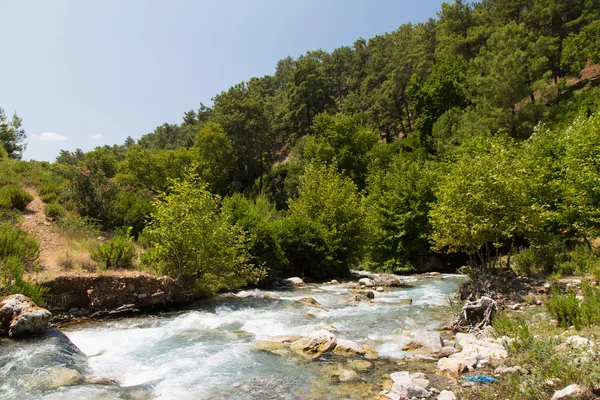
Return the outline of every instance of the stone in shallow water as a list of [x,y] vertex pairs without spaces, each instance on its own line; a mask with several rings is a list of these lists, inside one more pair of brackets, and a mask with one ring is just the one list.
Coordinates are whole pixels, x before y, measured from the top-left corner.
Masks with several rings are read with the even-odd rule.
[[345,356],[360,355],[365,355],[365,350],[361,346],[354,342],[348,340],[342,339],[337,339],[337,344],[332,353]]
[[339,381],[342,382],[353,382],[360,381],[360,377],[354,370],[350,370],[346,369],[340,372],[339,377]]
[[291,349],[295,352],[301,355],[312,358],[316,358],[333,349],[336,344],[336,337],[331,332],[324,330],[320,330],[309,333],[291,344]]

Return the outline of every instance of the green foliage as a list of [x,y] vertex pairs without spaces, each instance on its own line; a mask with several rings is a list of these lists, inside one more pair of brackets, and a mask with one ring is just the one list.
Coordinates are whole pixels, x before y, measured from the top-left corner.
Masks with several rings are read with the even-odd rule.
[[524,195],[525,191],[522,173],[517,166],[516,147],[512,141],[503,136],[489,138],[481,137],[470,141],[463,146],[456,156],[456,161],[437,189],[437,203],[433,204],[429,214],[433,230],[432,238],[435,244],[435,249],[453,252],[464,252],[478,257],[475,261],[480,265],[494,264],[498,248],[517,234],[527,232],[530,222],[536,218],[535,210]]
[[131,234],[136,238],[151,219],[151,214],[154,209],[152,198],[148,193],[141,191],[134,192],[127,190],[120,190],[116,195],[114,200],[110,206],[110,213],[109,220],[111,226],[124,229],[131,228]]
[[2,107],[0,107],[0,143],[4,154],[11,158],[17,159],[21,159],[22,154],[26,147],[25,141],[26,137],[25,132],[21,126],[22,120],[18,117],[16,113],[13,116],[12,121],[9,121]]
[[576,232],[585,237],[596,237],[600,235],[600,184],[600,146],[600,113],[587,119],[581,118],[576,120],[571,128],[566,130],[566,147],[563,165],[565,172],[564,179],[565,201],[562,205],[565,217]]
[[114,238],[90,250],[90,257],[95,261],[104,269],[130,269],[134,267],[134,260],[136,255],[135,248],[131,234],[131,229],[123,231],[119,231]]
[[494,316],[493,323],[493,327],[496,334],[498,337],[507,336],[516,340],[511,343],[511,347],[517,351],[520,351],[524,349],[530,348],[534,340],[534,337],[528,326],[527,321],[522,318],[504,313],[499,313]]
[[600,63],[600,20],[592,22],[584,27],[578,34],[572,33],[563,41],[563,49],[561,63],[561,67],[565,70],[574,74],[578,75],[588,62],[595,63]]
[[8,185],[0,188],[0,208],[9,209],[15,209],[23,212],[29,203],[33,200],[33,196],[28,193],[19,187],[14,185]]
[[266,269],[270,281],[280,277],[287,263],[282,247],[278,222],[279,216],[274,205],[264,196],[259,196],[254,199],[249,199],[240,194],[236,194],[224,199],[222,205],[223,217],[231,224],[243,229],[248,238],[248,247],[252,263]]
[[378,140],[377,135],[373,132],[360,126],[356,118],[342,114],[331,116],[324,114],[320,114],[315,119],[312,127],[313,135],[306,140],[303,155],[309,163],[314,162],[337,166],[337,170],[352,178],[359,188],[364,188],[368,165],[369,161],[367,157],[369,152]]
[[53,220],[58,220],[65,216],[65,211],[61,205],[57,203],[53,202],[54,203],[49,203],[45,205],[43,210],[46,217]]
[[204,183],[197,182],[193,174],[183,181],[176,180],[172,181],[169,193],[161,195],[152,214],[153,220],[146,229],[153,246],[142,256],[142,263],[161,273],[179,279],[193,291],[209,294],[224,288],[230,289],[241,286],[249,282],[255,282],[263,276],[262,271],[249,263],[248,240],[244,232],[239,228],[229,223],[219,212],[219,199],[207,191]]
[[427,164],[413,161],[407,156],[401,154],[394,158],[386,172],[374,173],[370,176],[368,189],[369,193],[368,200],[375,226],[375,233],[370,258],[377,268],[389,272],[405,272],[419,269],[424,263],[429,251],[429,236],[431,229],[428,215],[431,203],[435,200],[434,191],[437,179],[436,174]]
[[105,228],[110,227],[110,214],[112,202],[114,201],[118,188],[114,182],[106,177],[106,175],[99,169],[92,170],[82,167],[64,167],[61,171],[63,175],[68,181],[67,187],[65,189],[66,195],[75,202],[78,211],[81,216],[87,217],[95,220]]
[[35,265],[36,265],[39,254],[39,244],[36,239],[30,236],[24,231],[18,228],[14,228],[11,224],[5,222],[0,224],[0,260],[6,260],[11,257],[16,257],[21,265],[27,270],[32,270]]
[[39,242],[22,230],[14,227],[10,223],[4,222],[0,224],[0,297],[12,294],[20,293],[31,298],[39,305],[44,305],[44,300],[42,296],[45,291],[43,287],[26,280],[23,277],[25,270],[31,271],[37,263],[39,252]]
[[184,148],[180,148],[176,150],[160,151],[146,149],[138,145],[134,145],[127,149],[124,161],[119,164],[119,172],[114,178],[121,185],[144,189],[154,193],[162,192],[167,190],[169,185],[169,179],[183,178],[186,170],[193,160],[192,152]]
[[[346,275],[352,265],[356,266],[365,255],[371,234],[372,224],[363,200],[352,181],[336,172],[334,168],[313,164],[307,168],[301,180],[298,198],[289,202],[290,214],[288,221],[283,222],[284,247],[287,258],[293,260],[294,266],[302,268],[305,274],[318,279]],[[303,264],[296,261],[308,257],[309,263]],[[301,239],[305,244],[298,243]]]
[[533,244],[527,249],[523,249],[516,253],[514,259],[517,265],[512,268],[521,275],[528,275],[534,272],[543,272],[549,274],[553,273],[564,258],[566,247],[563,241],[556,237],[551,237],[546,243],[540,244]]
[[223,128],[218,124],[211,122],[206,122],[196,136],[193,149],[193,159],[197,169],[198,174],[203,180],[207,182],[212,192],[224,194],[227,192],[229,183],[230,176],[236,164],[235,155],[233,149],[232,142],[226,134]]
[[555,288],[551,294],[546,304],[548,311],[558,322],[559,326],[564,327],[568,327],[572,325],[577,329],[587,326],[600,323],[600,290],[586,282],[582,282],[582,299],[578,298],[576,292],[570,289],[565,292]]
[[600,278],[600,256],[595,251],[591,250],[585,245],[578,245],[571,251],[564,255],[563,260],[557,265],[557,272],[564,274],[577,274],[583,276],[592,276],[595,278]]

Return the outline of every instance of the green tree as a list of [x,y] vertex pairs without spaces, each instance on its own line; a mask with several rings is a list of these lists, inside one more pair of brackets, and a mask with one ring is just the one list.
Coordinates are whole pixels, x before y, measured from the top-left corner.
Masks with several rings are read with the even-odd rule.
[[21,127],[22,121],[15,112],[11,121],[9,121],[2,107],[0,107],[0,143],[10,158],[21,159],[26,147],[25,139],[27,138],[24,129]]
[[313,122],[314,117],[324,111],[328,110],[333,104],[333,99],[329,91],[329,86],[322,65],[320,57],[309,54],[299,58],[296,62],[287,85],[287,89],[289,96],[289,118],[292,124],[293,132],[303,135],[309,132]]
[[432,239],[435,250],[451,252],[464,252],[474,257],[473,261],[479,265],[486,266],[494,265],[499,248],[512,241],[517,234],[523,234],[529,229],[535,218],[534,208],[526,196],[525,177],[517,165],[517,149],[513,141],[503,136],[489,137],[481,136],[473,139],[464,144],[456,154],[456,161],[449,166],[449,171],[436,190],[437,202],[433,204],[429,214],[432,226]]
[[324,163],[337,166],[338,170],[351,178],[360,189],[364,188],[368,164],[368,153],[378,140],[377,134],[361,126],[355,118],[342,114],[331,115],[321,114],[315,118],[313,126],[313,135],[305,140],[304,157],[310,162]]
[[209,192],[204,183],[198,181],[196,176],[190,175],[184,180],[172,180],[169,193],[161,195],[156,204],[156,208],[152,215],[153,220],[146,229],[153,246],[142,256],[142,262],[162,274],[168,275],[179,280],[191,290],[197,293],[211,294],[221,289],[233,289],[250,282],[255,282],[263,276],[263,271],[249,264],[248,239],[241,229],[229,223],[219,212],[220,199]]
[[227,135],[231,140],[236,160],[236,167],[233,174],[234,182],[238,185],[237,189],[250,187],[254,180],[262,176],[265,170],[269,155],[268,153],[272,135],[269,113],[266,103],[265,82],[256,78],[247,83],[243,82],[232,87],[227,92],[223,92],[214,97],[213,121],[221,125]]
[[350,267],[358,265],[365,255],[370,238],[371,224],[363,198],[359,194],[355,185],[350,179],[339,174],[334,168],[312,164],[305,171],[300,183],[299,196],[289,202],[290,215],[283,221],[284,249],[289,260],[306,275],[319,279],[335,276],[347,275]]
[[582,118],[576,120],[572,127],[566,131],[566,149],[563,164],[565,172],[564,187],[566,198],[563,206],[567,219],[578,234],[587,239],[596,237],[600,235],[600,166],[598,160],[600,160],[600,149],[598,145],[600,138],[600,115],[596,114],[588,119]]
[[229,180],[236,163],[232,142],[226,134],[223,128],[219,125],[213,122],[206,122],[196,136],[193,148],[193,160],[196,166],[198,174],[204,181],[208,183],[210,189],[216,193],[224,194],[228,191]]
[[473,79],[472,83],[476,91],[476,102],[482,117],[489,118],[488,126],[491,131],[501,130],[511,135],[515,138],[519,137],[524,138],[528,137],[539,120],[540,116],[536,111],[537,107],[534,95],[534,84],[542,78],[547,69],[548,60],[543,51],[544,44],[541,40],[535,41],[531,38],[524,25],[511,22],[495,31],[472,63],[480,75],[472,75]]
[[428,215],[431,205],[435,200],[434,191],[437,178],[437,173],[422,162],[417,162],[403,154],[394,157],[387,171],[380,171],[369,176],[368,195],[367,201],[373,217],[375,232],[370,258],[377,268],[389,272],[404,272],[417,270],[425,264],[429,250],[429,237],[431,229]]

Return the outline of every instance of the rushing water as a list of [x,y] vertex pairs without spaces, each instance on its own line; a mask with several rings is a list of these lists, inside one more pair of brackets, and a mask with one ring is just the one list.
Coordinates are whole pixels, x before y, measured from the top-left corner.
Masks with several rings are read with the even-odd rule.
[[[325,329],[332,331],[337,337],[367,344],[376,350],[390,364],[406,357],[401,348],[408,342],[403,331],[434,329],[448,322],[448,298],[466,278],[448,275],[443,278],[412,279],[410,288],[387,288],[371,302],[354,302],[348,292],[348,284],[323,285],[267,291],[252,290],[197,303],[189,309],[152,316],[90,323],[76,326],[63,332],[89,358],[83,366],[79,355],[57,358],[57,343],[28,343],[0,342],[0,399],[130,399],[149,398],[172,399],[291,399],[332,398],[322,391],[332,382],[324,378],[324,368],[331,360],[309,361],[293,356],[283,356],[257,350],[253,342],[279,335],[300,335],[314,330]],[[118,386],[84,383],[59,388],[39,383],[47,381],[48,371],[58,366],[77,369],[88,378],[118,381]],[[312,297],[323,307],[314,307],[297,301],[304,297]],[[363,387],[368,398],[372,398],[371,387]],[[353,389],[353,399],[362,397]],[[413,299],[408,305],[404,299]]]

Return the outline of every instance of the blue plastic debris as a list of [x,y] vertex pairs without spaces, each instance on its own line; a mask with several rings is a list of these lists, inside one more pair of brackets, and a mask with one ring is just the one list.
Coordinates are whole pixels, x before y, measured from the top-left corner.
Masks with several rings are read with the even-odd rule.
[[498,382],[498,379],[484,375],[477,375],[475,376],[467,376],[462,378],[465,380],[471,382],[483,383],[487,384],[494,383]]

